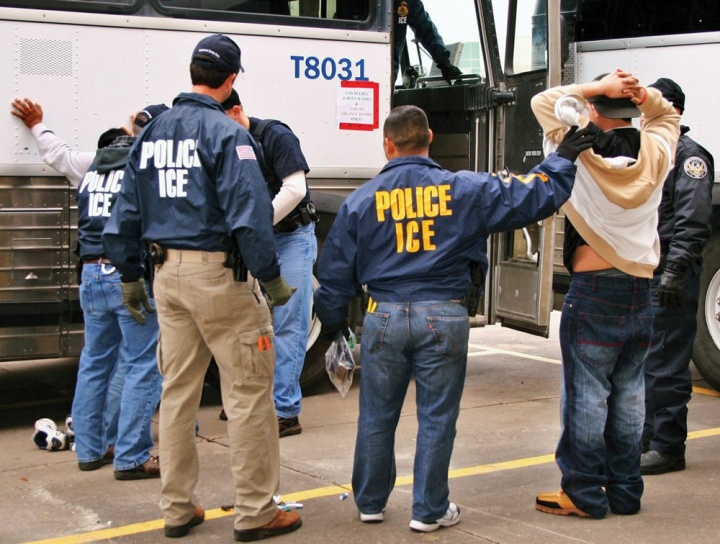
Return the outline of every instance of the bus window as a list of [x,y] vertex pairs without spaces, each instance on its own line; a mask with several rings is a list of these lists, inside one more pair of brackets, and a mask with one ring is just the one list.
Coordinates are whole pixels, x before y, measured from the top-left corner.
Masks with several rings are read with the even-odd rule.
[[131,13],[137,10],[146,0],[0,0],[0,6],[14,7],[36,9],[48,9],[66,11],[74,11],[103,12],[112,11],[124,13]]
[[518,74],[530,71],[547,69],[547,0],[519,0],[516,4],[516,10],[510,14],[515,19],[510,21],[512,32],[510,36],[508,56],[506,70],[506,74]]
[[207,14],[234,13],[253,13],[329,19],[364,21],[368,19],[370,12],[369,0],[157,0],[158,5],[165,11],[171,14],[176,14],[192,12],[194,17],[200,17],[199,10]]
[[[423,0],[424,7],[451,54],[450,61],[465,74],[475,74],[486,78],[486,71],[480,45],[479,26],[474,0],[455,0],[450,8],[447,0]],[[407,35],[406,51],[409,57],[409,64],[415,68],[419,76],[441,76],[441,72],[435,65],[431,56],[416,39],[411,27]],[[402,70],[400,70],[396,84],[402,85]],[[393,18],[399,15],[392,13]]]
[[720,31],[720,11],[716,0],[685,0],[681,2],[674,0],[638,0],[631,2],[624,0],[586,0],[580,4],[580,15],[577,21],[576,35],[579,41],[590,41],[625,38]]

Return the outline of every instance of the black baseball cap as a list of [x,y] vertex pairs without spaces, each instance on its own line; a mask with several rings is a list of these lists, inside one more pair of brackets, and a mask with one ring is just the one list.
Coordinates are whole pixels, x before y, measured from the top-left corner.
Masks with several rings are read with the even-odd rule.
[[679,109],[681,113],[684,112],[685,95],[680,85],[671,79],[667,78],[661,78],[647,87],[655,88],[660,91],[665,99],[672,103],[673,106]]
[[193,52],[191,63],[206,69],[224,72],[238,73],[240,71],[245,72],[241,64],[241,52],[239,47],[233,40],[226,36],[221,34],[216,34],[202,39],[196,46]]

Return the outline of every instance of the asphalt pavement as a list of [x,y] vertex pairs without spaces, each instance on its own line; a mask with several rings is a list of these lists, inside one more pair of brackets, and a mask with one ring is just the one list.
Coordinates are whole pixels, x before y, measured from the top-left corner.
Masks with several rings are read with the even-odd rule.
[[[347,544],[396,543],[493,543],[501,544],[625,543],[719,543],[717,480],[720,474],[720,397],[696,373],[689,419],[690,432],[686,471],[646,477],[642,512],[633,516],[608,515],[604,520],[548,515],[534,510],[535,494],[558,489],[560,476],[553,454],[559,432],[560,354],[557,331],[559,315],[555,312],[549,340],[495,326],[472,329],[468,370],[451,467],[450,498],[460,506],[462,518],[457,526],[426,534],[411,533],[412,469],[417,429],[413,385],[408,393],[396,437],[396,455],[398,478],[382,524],[360,523],[350,484],[358,408],[358,379],[344,399],[328,382],[303,399],[302,434],[281,439],[281,500],[302,505],[303,527],[294,533],[274,538],[271,542]],[[111,466],[92,472],[80,472],[72,451],[40,451],[31,440],[35,419],[48,416],[62,426],[69,407],[73,368],[38,364],[36,372],[0,365],[0,543],[69,543],[92,542],[139,544],[167,542],[158,505],[160,481],[115,481]],[[219,420],[220,405],[217,392],[206,390],[199,416],[200,481],[196,492],[207,512],[206,521],[183,539],[183,543],[233,542],[232,512],[222,508],[233,501],[225,423]],[[38,389],[54,393],[44,400]]]

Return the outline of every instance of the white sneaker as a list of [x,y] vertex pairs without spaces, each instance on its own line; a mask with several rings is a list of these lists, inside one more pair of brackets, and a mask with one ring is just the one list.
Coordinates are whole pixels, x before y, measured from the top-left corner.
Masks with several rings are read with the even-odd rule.
[[365,523],[381,523],[384,519],[384,514],[383,512],[372,514],[368,514],[360,513],[360,520]]
[[426,523],[416,520],[412,520],[409,525],[411,530],[419,532],[431,532],[443,527],[449,527],[458,524],[460,520],[460,509],[455,503],[451,502],[444,516],[436,521],[435,523]]
[[52,443],[51,438],[57,435],[57,426],[55,422],[48,418],[43,418],[35,421],[35,430],[32,436],[32,440],[36,444],[38,448],[52,450]]

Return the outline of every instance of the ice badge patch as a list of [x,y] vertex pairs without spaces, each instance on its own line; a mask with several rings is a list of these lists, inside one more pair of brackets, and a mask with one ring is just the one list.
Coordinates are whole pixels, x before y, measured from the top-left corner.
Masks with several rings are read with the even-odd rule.
[[692,178],[696,179],[700,179],[706,176],[708,172],[707,166],[705,162],[702,158],[696,156],[692,156],[685,161],[683,165],[684,170],[687,175]]

